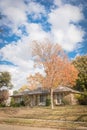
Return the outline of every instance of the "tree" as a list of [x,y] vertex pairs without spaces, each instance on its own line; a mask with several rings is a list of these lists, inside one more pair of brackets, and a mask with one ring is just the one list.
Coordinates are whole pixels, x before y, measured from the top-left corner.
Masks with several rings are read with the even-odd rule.
[[18,91],[18,92],[22,92],[26,90],[27,89],[29,89],[28,85],[23,85]]
[[12,88],[11,80],[11,76],[9,72],[0,72],[0,88],[2,88],[4,86],[8,88]]
[[50,90],[51,104],[51,106],[52,110],[54,106],[53,105],[53,90],[60,85],[74,86],[72,85],[74,85],[77,78],[78,73],[74,66],[69,62],[67,57],[62,48],[57,44],[53,44],[48,41],[44,42],[46,43],[40,43],[34,42],[34,44],[32,45],[34,45],[32,49],[33,49],[32,53],[36,62],[36,66],[37,65],[39,64],[43,66],[45,71],[45,75],[43,77],[42,75],[38,73],[32,76],[33,83],[36,82],[37,82],[42,85],[42,87],[46,88]]
[[0,104],[3,104],[4,105],[6,100],[8,99],[9,95],[9,94],[8,90],[0,90]]
[[87,55],[83,55],[85,56],[80,56],[76,57],[76,58],[73,62],[74,66],[78,69],[79,75],[78,73],[78,78],[76,82],[75,89],[76,89],[80,91],[84,92],[83,95],[78,96],[78,100],[81,105],[87,105]]
[[25,106],[32,106],[31,101],[28,95],[26,94],[24,94],[23,97],[23,101]]
[[18,90],[14,90],[13,92],[13,96],[14,95],[19,93]]
[[73,60],[74,67],[75,66],[77,68],[78,72],[79,72],[78,77],[75,88],[80,91],[84,91],[87,90],[87,55],[83,55],[85,56],[79,56],[75,58],[77,59]]
[[[9,93],[7,89],[6,91],[6,88],[11,88],[12,87],[11,80],[11,74],[10,76],[9,72],[0,72],[0,89],[2,88],[4,89],[0,90],[0,101],[1,104],[6,102],[4,101],[7,100],[9,96]],[[5,89],[3,88],[4,86],[5,88]]]

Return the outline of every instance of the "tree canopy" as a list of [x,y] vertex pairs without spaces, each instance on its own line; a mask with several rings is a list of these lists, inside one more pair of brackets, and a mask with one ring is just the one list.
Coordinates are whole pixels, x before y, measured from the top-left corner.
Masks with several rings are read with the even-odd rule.
[[76,57],[76,58],[73,62],[74,66],[78,69],[79,75],[78,73],[78,78],[76,84],[76,86],[75,86],[77,90],[82,91],[84,91],[86,89],[87,91],[87,55],[83,55],[85,56],[80,56]]
[[12,88],[11,80],[11,76],[9,72],[0,72],[0,88],[2,88],[4,86],[8,88]]
[[[74,85],[77,78],[78,72],[76,68],[74,66],[68,59],[67,56],[63,50],[58,44],[54,44],[48,41],[42,43],[34,42],[33,49],[33,56],[37,56],[34,58],[36,58],[35,60],[37,64],[42,64],[44,68],[46,76],[44,77],[46,81],[46,85],[45,83],[44,86],[54,87],[58,87],[58,85],[63,85],[72,86]],[[39,74],[37,77],[39,78]]]
[[39,82],[42,86],[42,87],[50,89],[51,99],[51,105],[53,109],[53,89],[59,86],[60,85],[65,85],[69,86],[69,87],[74,85],[78,75],[78,72],[76,68],[70,63],[65,53],[61,47],[58,44],[54,44],[48,41],[47,41],[43,43],[34,42],[33,51],[33,53],[32,53],[36,62],[36,64],[40,64],[43,65],[45,72],[45,76],[40,75],[42,74],[37,73],[33,76],[29,76],[28,80],[29,79],[32,79],[34,84],[35,82],[38,85]]
[[26,90],[27,89],[29,89],[29,86],[25,84],[25,85],[22,86],[18,91],[18,92],[22,92]]
[[0,90],[0,104],[5,104],[5,101],[9,98],[9,94],[8,90]]

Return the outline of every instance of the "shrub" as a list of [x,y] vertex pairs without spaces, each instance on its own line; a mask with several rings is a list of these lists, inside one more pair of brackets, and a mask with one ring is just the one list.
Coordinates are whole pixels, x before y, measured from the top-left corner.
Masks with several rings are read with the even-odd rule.
[[62,103],[65,105],[70,105],[71,104],[71,100],[69,99],[71,99],[71,95],[69,94],[65,96],[64,96],[62,100]]
[[84,92],[84,94],[78,96],[77,98],[80,105],[87,105],[87,92]]
[[63,98],[62,101],[63,104],[66,105],[70,105],[70,104],[69,100]]
[[6,104],[5,103],[1,103],[0,106],[1,107],[6,107]]
[[16,103],[15,102],[14,107],[20,107],[22,105],[20,103]]
[[21,101],[20,104],[21,106],[25,106],[25,105],[24,101]]
[[24,101],[20,101],[19,103],[15,103],[15,102],[14,98],[11,98],[11,101],[10,106],[15,107],[25,106],[25,105]]
[[46,99],[46,106],[50,106],[51,102],[51,100],[50,99]]
[[15,103],[10,105],[13,107],[20,107],[22,105],[19,103]]
[[14,98],[11,98],[10,106],[14,106],[15,104]]

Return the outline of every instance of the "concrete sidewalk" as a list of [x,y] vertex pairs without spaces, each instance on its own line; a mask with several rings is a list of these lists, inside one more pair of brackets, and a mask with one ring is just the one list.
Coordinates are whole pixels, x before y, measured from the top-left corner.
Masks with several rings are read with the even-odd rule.
[[22,126],[12,125],[0,124],[0,130],[56,130],[58,129],[45,128],[38,128],[34,127]]

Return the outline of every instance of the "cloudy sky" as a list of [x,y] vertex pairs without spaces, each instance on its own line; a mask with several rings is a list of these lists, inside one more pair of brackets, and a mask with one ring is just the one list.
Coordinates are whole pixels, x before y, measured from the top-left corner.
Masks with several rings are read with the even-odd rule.
[[79,55],[83,55],[87,53],[87,4],[87,0],[0,0],[0,30],[2,30],[2,32],[0,32],[0,71],[8,71],[11,73],[12,77],[12,81],[14,85],[14,89],[18,89],[23,85],[27,83],[26,78],[28,75],[33,73],[39,71],[39,69],[34,69],[33,66],[34,64],[32,60],[31,53],[31,48],[32,42],[33,40],[42,41],[45,39],[50,39],[53,43],[57,43],[61,45],[63,49],[67,52],[68,56],[72,59]]

